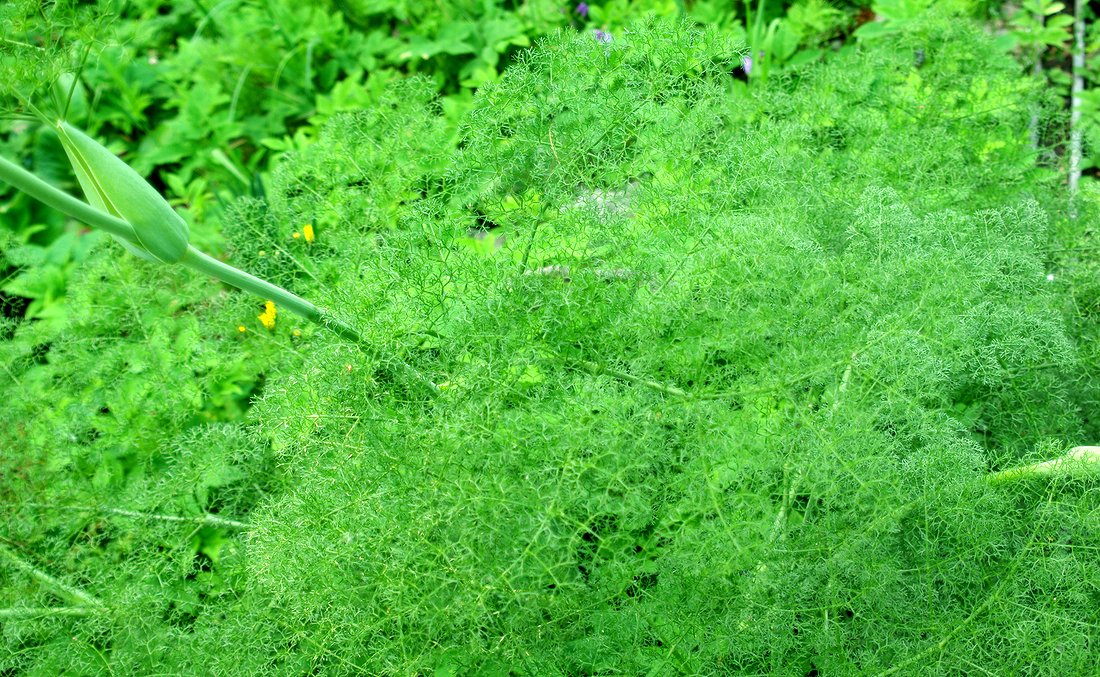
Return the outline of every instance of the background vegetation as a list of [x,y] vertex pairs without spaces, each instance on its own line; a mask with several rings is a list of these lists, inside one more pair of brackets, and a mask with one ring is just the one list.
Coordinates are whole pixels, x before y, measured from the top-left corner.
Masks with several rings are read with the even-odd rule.
[[[1072,200],[1064,184],[1068,164],[1071,24],[1059,3],[826,3],[635,3],[193,2],[8,3],[0,12],[0,78],[9,112],[0,152],[78,193],[58,140],[27,115],[31,103],[101,137],[174,202],[199,242],[234,264],[317,300],[365,333],[365,345],[350,344],[279,313],[268,329],[262,303],[178,270],[149,264],[13,191],[0,192],[5,263],[0,341],[0,670],[5,674],[947,674],[1089,674],[1098,659],[1100,581],[1097,485],[1086,479],[990,486],[986,474],[1096,441],[1098,274],[1092,241],[1094,110],[1083,96],[1084,181]],[[387,362],[401,358],[443,387],[435,401],[388,377]]]

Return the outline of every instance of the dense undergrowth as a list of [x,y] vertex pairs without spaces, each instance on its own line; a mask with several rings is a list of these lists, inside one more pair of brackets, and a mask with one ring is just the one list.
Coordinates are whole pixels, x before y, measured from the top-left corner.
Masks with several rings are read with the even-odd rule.
[[[272,332],[259,327],[253,301],[96,244],[73,284],[73,312],[59,331],[28,322],[9,328],[0,433],[0,492],[7,518],[0,529],[3,670],[10,674],[917,674],[1086,674],[1096,665],[1100,601],[1097,488],[1082,481],[989,486],[985,474],[1089,441],[1082,404],[1095,401],[1045,260],[1054,180],[1028,145],[1028,124],[1042,96],[984,34],[963,21],[935,19],[752,88],[733,77],[742,53],[720,34],[654,23],[604,43],[585,35],[551,38],[479,93],[456,135],[427,80],[392,83],[374,108],[329,119],[315,144],[281,161],[265,199],[240,199],[225,220],[232,261],[315,297],[364,332],[366,345],[352,345],[279,316]],[[435,400],[388,376],[387,361],[405,359],[444,388]],[[317,227],[314,243],[287,237],[307,221]]]

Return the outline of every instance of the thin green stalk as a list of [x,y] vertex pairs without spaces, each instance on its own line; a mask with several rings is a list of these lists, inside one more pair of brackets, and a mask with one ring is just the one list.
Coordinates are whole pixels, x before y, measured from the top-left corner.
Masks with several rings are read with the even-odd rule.
[[251,527],[246,523],[207,513],[201,516],[189,517],[142,512],[105,506],[60,506],[46,503],[26,502],[21,502],[17,504],[0,504],[1,505],[16,506],[26,508],[40,508],[53,510],[87,512],[94,513],[98,512],[136,518],[175,522],[184,522],[211,525],[237,529],[247,529]]
[[627,373],[612,369],[606,367],[593,362],[583,361],[577,361],[575,364],[594,375],[605,374],[624,381],[649,388],[659,392],[679,397],[690,398],[690,394],[683,390],[673,386],[664,385],[654,381],[641,378]]
[[186,517],[140,512],[108,507],[102,507],[101,511],[111,514],[142,519],[149,519],[173,522],[184,522],[210,525],[243,530],[249,529],[249,524],[211,514],[206,514],[200,517]]
[[200,251],[189,245],[183,257],[179,263],[198,272],[208,275],[239,289],[273,301],[280,307],[290,311],[312,322],[329,326],[341,336],[355,342],[360,342],[363,338],[351,328],[330,318],[325,318],[321,310],[306,300],[276,285],[272,284],[220,261]]
[[29,618],[31,619],[49,616],[73,616],[80,617],[92,615],[102,610],[98,608],[78,607],[55,607],[33,608],[27,608],[6,608],[0,609],[0,619],[14,619]]
[[0,36],[0,42],[2,42],[21,47],[38,50],[39,51],[45,51],[44,47],[35,45],[20,41]]
[[[222,262],[188,245],[182,257],[178,262],[192,269],[206,274],[244,291],[252,293],[309,320],[333,331],[342,338],[363,345],[364,339],[357,331],[293,293]],[[5,158],[0,157],[0,179],[49,206],[75,219],[107,232],[139,249],[144,249],[130,224],[69,195]],[[441,392],[435,384],[404,361],[399,360],[398,369],[407,377],[417,382],[425,392],[437,397]]]
[[[362,336],[352,328],[319,309],[309,302],[288,291],[215,259],[189,245],[187,250],[179,263],[199,272],[209,275],[239,289],[273,301],[279,306],[283,307],[308,320],[328,328],[346,340],[359,344],[365,344]],[[429,379],[403,360],[397,360],[398,368],[404,376],[417,383],[425,392],[434,397],[441,395],[439,387]]]
[[1074,10],[1074,46],[1072,58],[1072,84],[1070,134],[1070,163],[1068,180],[1069,198],[1069,215],[1071,220],[1077,220],[1077,197],[1082,170],[1082,141],[1083,137],[1081,128],[1082,100],[1084,89],[1085,49],[1085,22],[1082,0],[1076,0]]
[[72,601],[85,606],[101,608],[106,607],[100,600],[76,587],[69,585],[27,563],[6,546],[0,545],[0,552],[12,565],[28,574],[33,578],[61,593]]
[[[1028,126],[1029,146],[1033,151],[1038,150],[1039,146],[1039,113],[1036,106],[1032,105],[1033,110],[1030,117]],[[1032,76],[1037,80],[1043,77],[1042,47],[1036,47],[1036,49],[1032,71]],[[1040,23],[1044,19],[1040,17]]]

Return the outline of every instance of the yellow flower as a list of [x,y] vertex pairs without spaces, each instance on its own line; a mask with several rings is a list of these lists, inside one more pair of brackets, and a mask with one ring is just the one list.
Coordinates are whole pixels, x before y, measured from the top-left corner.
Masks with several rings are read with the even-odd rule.
[[274,330],[275,326],[276,312],[276,308],[274,302],[268,300],[265,305],[265,310],[258,318],[266,329],[270,330]]
[[245,326],[241,325],[242,326],[238,326],[238,331],[242,333],[246,332],[247,330]]
[[300,239],[301,235],[299,232],[293,232],[291,236],[295,239]]
[[304,237],[307,243],[313,243],[315,238],[314,231],[312,224],[306,224],[303,228]]

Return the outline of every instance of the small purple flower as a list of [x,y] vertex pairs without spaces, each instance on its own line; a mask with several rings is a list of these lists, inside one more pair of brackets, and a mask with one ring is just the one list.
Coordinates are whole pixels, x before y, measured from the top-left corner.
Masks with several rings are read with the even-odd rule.
[[611,34],[597,28],[594,32],[594,37],[596,41],[605,44],[609,44],[612,42],[613,38]]
[[585,2],[580,2],[575,9],[576,14],[580,16],[585,19],[587,19],[589,14],[589,5]]
[[743,56],[742,59],[742,67],[746,75],[749,75],[751,72],[753,61],[752,56]]

